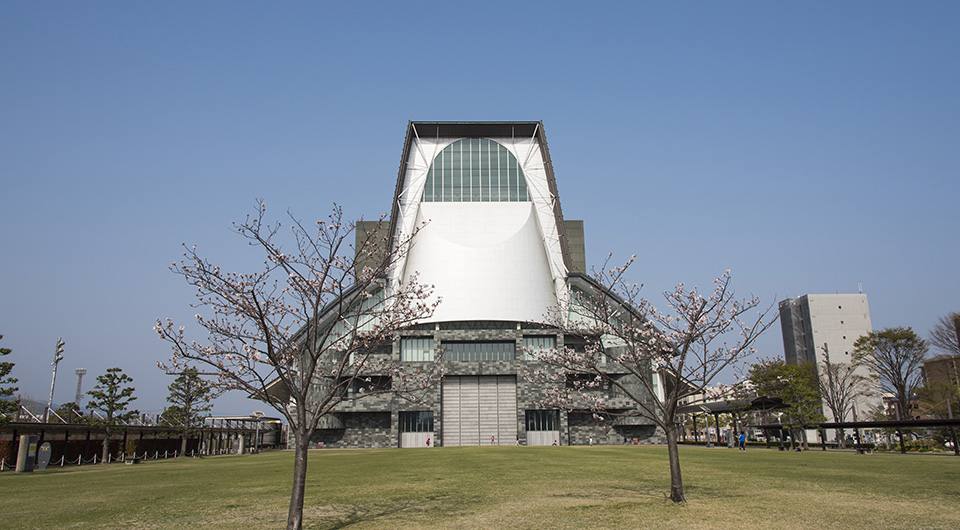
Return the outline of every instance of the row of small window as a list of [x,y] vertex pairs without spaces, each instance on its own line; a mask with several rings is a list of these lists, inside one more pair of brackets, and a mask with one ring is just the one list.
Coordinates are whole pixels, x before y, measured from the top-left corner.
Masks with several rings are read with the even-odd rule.
[[[444,341],[442,345],[443,361],[511,361],[516,359],[516,343],[511,341],[487,342],[464,342]],[[434,338],[407,338],[401,339],[401,361],[410,362],[428,362],[434,360]],[[556,347],[556,336],[528,336],[523,338],[523,346],[527,354],[528,359],[532,359],[528,352],[548,350]]]
[[559,431],[559,410],[527,410],[525,414],[525,423],[527,431]]
[[416,411],[414,412],[400,412],[399,416],[400,432],[410,433],[415,432],[434,432],[434,415],[433,411]]
[[[408,433],[417,432],[434,432],[434,411],[399,412],[399,424],[400,432]],[[527,431],[559,431],[559,410],[526,410],[525,415],[525,425]]]
[[448,146],[436,156],[428,171],[422,201],[427,202],[519,202],[528,200],[527,187],[525,178],[517,160],[504,146],[492,140],[477,138],[470,138],[457,141]]
[[443,359],[446,361],[511,361],[516,359],[515,342],[445,342],[443,345]]

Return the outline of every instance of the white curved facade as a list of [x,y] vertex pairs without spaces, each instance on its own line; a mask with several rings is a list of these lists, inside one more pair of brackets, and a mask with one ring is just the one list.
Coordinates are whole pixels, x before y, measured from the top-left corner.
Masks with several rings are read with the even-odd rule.
[[537,137],[486,137],[507,149],[519,165],[526,182],[526,200],[508,202],[423,202],[424,190],[430,168],[440,152],[463,137],[421,138],[414,134],[398,188],[393,241],[404,241],[419,228],[404,256],[390,274],[392,281],[405,280],[416,271],[421,283],[435,285],[435,294],[443,301],[428,322],[491,320],[543,322],[546,314],[566,293],[565,281],[568,271],[564,259],[556,213],[558,199],[548,180],[544,153]]
[[542,244],[535,210],[531,202],[507,202],[503,203],[422,203],[418,213],[418,222],[427,222],[415,239],[407,257],[406,272],[418,271],[421,280],[432,284],[443,300],[429,321],[498,320],[521,321],[541,321],[548,308],[558,303],[546,253]]

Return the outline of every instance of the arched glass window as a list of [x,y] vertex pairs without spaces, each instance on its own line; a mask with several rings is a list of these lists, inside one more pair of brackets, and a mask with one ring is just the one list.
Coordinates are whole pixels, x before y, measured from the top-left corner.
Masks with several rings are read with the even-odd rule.
[[528,201],[526,181],[516,158],[502,145],[495,141],[483,138],[468,138],[456,141],[448,146],[436,156],[428,172],[422,200],[426,202],[509,202]]

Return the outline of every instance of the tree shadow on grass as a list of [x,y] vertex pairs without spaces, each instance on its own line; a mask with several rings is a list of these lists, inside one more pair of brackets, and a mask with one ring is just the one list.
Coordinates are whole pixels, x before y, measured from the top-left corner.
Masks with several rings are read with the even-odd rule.
[[411,507],[412,503],[408,502],[401,504],[395,504],[387,506],[357,505],[344,506],[338,513],[327,516],[311,517],[312,521],[304,527],[314,530],[333,530],[342,529],[358,523],[374,520],[406,511]]
[[[551,495],[551,497],[584,500],[603,500],[607,501],[613,498],[622,499],[633,499],[665,502],[670,503],[669,494],[669,487],[641,487],[619,486],[608,490],[562,493]],[[738,492],[734,493],[728,488],[699,485],[684,485],[684,492],[688,502],[692,499],[700,498],[725,499],[736,499],[752,496],[746,493]]]
[[659,500],[664,498],[669,494],[668,489],[664,489],[652,487],[630,487],[620,486],[612,488],[587,491],[559,493],[550,495],[550,497],[559,498],[589,500],[608,499],[613,497],[622,498],[646,498],[652,500]]
[[[349,527],[355,524],[386,518],[402,513],[409,515],[430,512],[435,516],[437,509],[443,510],[443,503],[448,497],[429,497],[425,499],[419,499],[415,502],[411,500],[400,501],[390,504],[341,505],[336,507],[330,507],[330,510],[337,512],[326,515],[318,515],[304,516],[305,523],[304,527],[313,530],[337,530]],[[462,504],[459,510],[455,508],[452,511],[462,511]],[[451,512],[449,509],[444,511]]]

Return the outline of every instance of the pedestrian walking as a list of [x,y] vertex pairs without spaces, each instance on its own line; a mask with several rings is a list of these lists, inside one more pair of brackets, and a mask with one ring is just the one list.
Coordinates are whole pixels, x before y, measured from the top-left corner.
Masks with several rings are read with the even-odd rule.
[[741,451],[745,451],[745,434],[746,433],[742,432],[739,434],[738,441],[738,450]]

